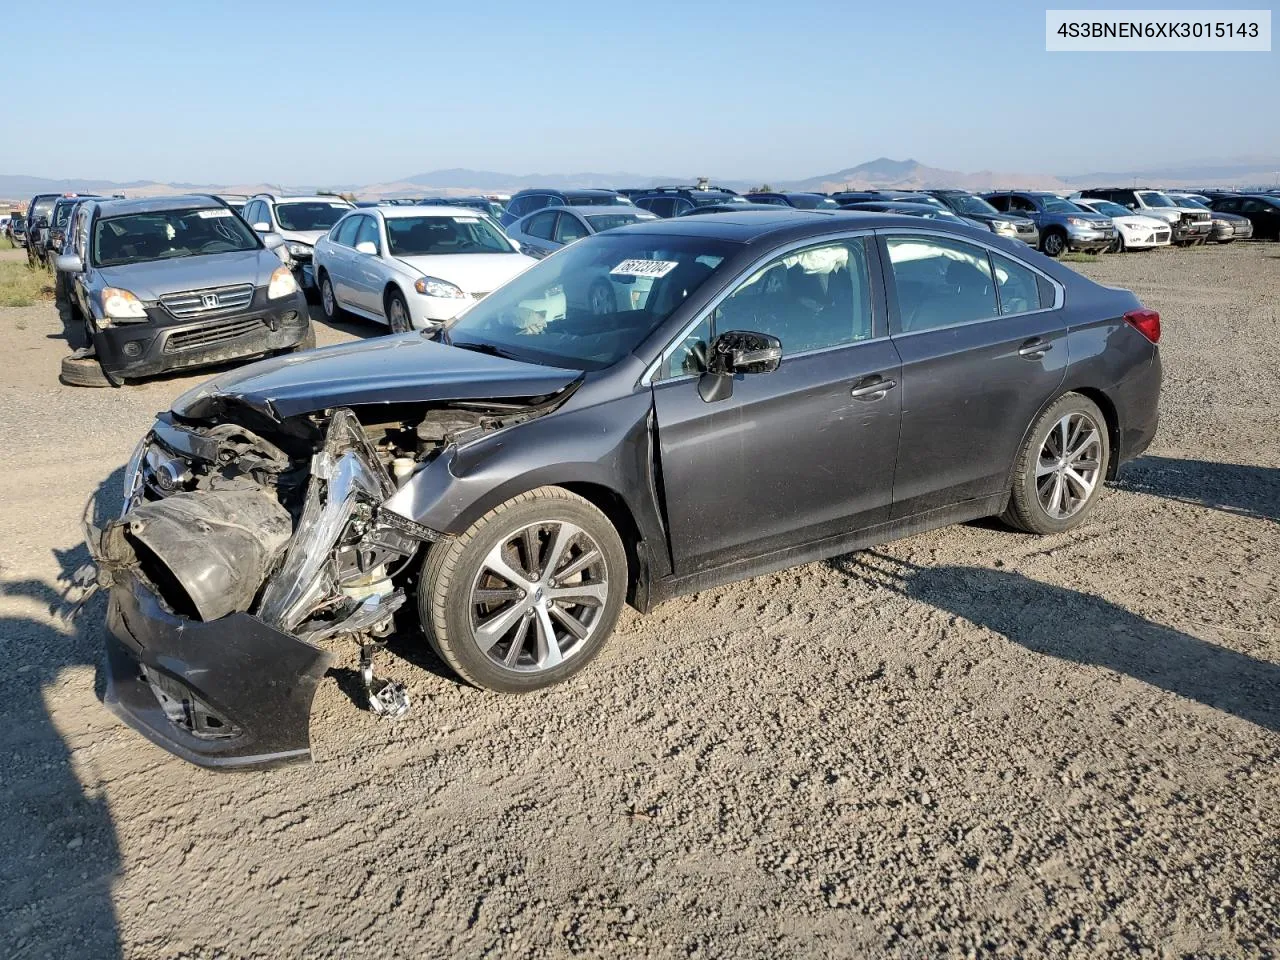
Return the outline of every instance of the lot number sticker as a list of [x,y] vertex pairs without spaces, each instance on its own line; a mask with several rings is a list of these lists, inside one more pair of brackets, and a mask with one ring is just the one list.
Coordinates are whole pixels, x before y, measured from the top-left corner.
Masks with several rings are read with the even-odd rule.
[[613,275],[658,278],[664,277],[677,266],[679,262],[639,259],[629,259],[623,261],[609,272]]
[[208,209],[198,211],[197,216],[204,219],[228,217],[232,216],[232,212],[227,209]]

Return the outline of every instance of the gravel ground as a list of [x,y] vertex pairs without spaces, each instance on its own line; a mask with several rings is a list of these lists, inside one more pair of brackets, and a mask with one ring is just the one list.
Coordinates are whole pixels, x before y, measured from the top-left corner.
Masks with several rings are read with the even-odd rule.
[[[72,626],[59,619],[61,576],[84,560],[77,524],[83,500],[120,467],[153,414],[198,377],[168,379],[122,390],[77,390],[57,384],[58,328],[51,306],[0,310],[0,436],[0,646],[7,668],[0,676],[0,952],[9,957],[693,956],[778,957],[1274,957],[1280,954],[1280,427],[1280,244],[1113,256],[1076,267],[1103,282],[1132,287],[1165,317],[1163,431],[1082,528],[1062,537],[1032,538],[979,522],[668,602],[645,619],[628,612],[603,656],[568,686],[514,699],[459,687],[413,637],[401,638],[388,674],[409,684],[416,707],[395,723],[356,710],[336,680],[322,685],[312,725],[318,763],[266,774],[214,775],[181,763],[126,729],[100,707],[94,685],[103,611],[99,597]],[[376,330],[321,330],[321,343]]]

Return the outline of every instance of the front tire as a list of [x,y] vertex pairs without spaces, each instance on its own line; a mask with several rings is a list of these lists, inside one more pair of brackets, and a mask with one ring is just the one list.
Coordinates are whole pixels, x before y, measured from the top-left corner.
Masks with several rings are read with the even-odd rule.
[[433,545],[426,556],[417,593],[422,626],[435,652],[463,679],[474,686],[507,693],[523,693],[560,683],[584,668],[598,653],[613,630],[627,591],[628,568],[625,550],[615,528],[601,511],[587,500],[559,487],[547,486],[524,493],[490,510],[458,538]]
[[1056,401],[1036,420],[1019,452],[1014,469],[1010,500],[1002,519],[1016,528],[1040,535],[1063,533],[1081,525],[1092,511],[1102,491],[1111,453],[1106,419],[1096,404],[1083,395],[1069,392]]
[[399,291],[393,289],[387,293],[385,301],[385,314],[389,326],[392,333],[407,333],[413,329],[412,323],[405,299]]
[[1044,254],[1051,258],[1056,259],[1067,252],[1067,237],[1063,232],[1056,230],[1051,230],[1042,237],[1041,247]]
[[346,318],[346,312],[339,304],[334,293],[331,280],[327,272],[322,272],[320,278],[320,296],[322,311],[327,321],[332,322],[340,322]]

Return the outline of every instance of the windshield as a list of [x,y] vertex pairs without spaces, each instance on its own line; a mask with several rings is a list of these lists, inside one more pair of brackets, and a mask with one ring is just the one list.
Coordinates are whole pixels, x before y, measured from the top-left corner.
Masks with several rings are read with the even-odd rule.
[[997,215],[1000,213],[994,207],[978,196],[952,194],[947,196],[954,210],[960,214],[984,216]]
[[533,362],[584,370],[607,368],[631,352],[709,278],[738,245],[720,240],[626,232],[591,236],[566,247],[514,278],[452,321],[443,334],[444,341]]
[[839,208],[839,204],[827,197],[821,196],[797,195],[791,195],[790,198],[792,206],[799,209],[808,209]]
[[47,217],[52,210],[56,202],[56,198],[39,199],[35,202],[30,215],[32,220],[37,220],[43,217]]
[[293,231],[313,231],[328,230],[351,208],[347,203],[336,201],[304,201],[298,202],[277,203],[275,207],[276,217],[282,229]]
[[645,220],[657,219],[655,215],[638,213],[586,215],[586,219],[597,233]]
[[1086,212],[1072,202],[1053,195],[1049,195],[1042,198],[1044,210],[1048,212],[1073,213],[1077,213]]
[[471,216],[461,213],[455,216],[413,216],[385,218],[389,252],[395,256],[415,256],[494,253],[507,254],[514,252],[511,242],[504,237],[488,219],[480,215]]
[[588,195],[570,196],[565,199],[568,206],[599,206],[630,205],[632,200],[622,195],[605,194],[601,195]]
[[1147,206],[1167,208],[1178,206],[1164,195],[1155,191],[1144,191],[1137,193],[1138,197],[1142,199]]
[[1198,209],[1209,209],[1205,203],[1196,199],[1188,197],[1170,198],[1176,200],[1177,204],[1183,207]]
[[1089,200],[1085,209],[1107,216],[1128,216],[1134,212],[1112,201],[1100,200]]
[[53,226],[56,228],[64,227],[67,223],[75,203],[59,202],[55,207],[53,217],[51,218]]
[[92,261],[100,267],[257,249],[260,245],[254,233],[228,209],[220,207],[209,209],[185,209],[126,215],[100,219],[94,225],[92,244]]

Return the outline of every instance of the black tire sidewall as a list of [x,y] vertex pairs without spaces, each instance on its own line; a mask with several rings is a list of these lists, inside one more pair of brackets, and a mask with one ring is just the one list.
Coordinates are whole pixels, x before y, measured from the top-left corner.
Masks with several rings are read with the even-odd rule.
[[[614,527],[599,509],[579,497],[539,496],[540,491],[534,491],[520,502],[509,501],[497,514],[490,512],[468,531],[467,542],[435,545],[432,550],[457,550],[451,572],[442,576],[429,554],[419,586],[419,606],[423,627],[437,652],[469,682],[480,687],[506,693],[525,693],[560,683],[585,668],[600,652],[614,629],[627,593],[628,571],[626,552]],[[530,674],[508,671],[493,663],[472,641],[469,601],[470,590],[487,553],[500,540],[530,523],[563,520],[581,527],[594,538],[604,556],[610,591],[595,632],[585,647],[551,670]],[[435,602],[440,590],[444,593],[442,605]],[[443,608],[443,624],[437,613]]]

